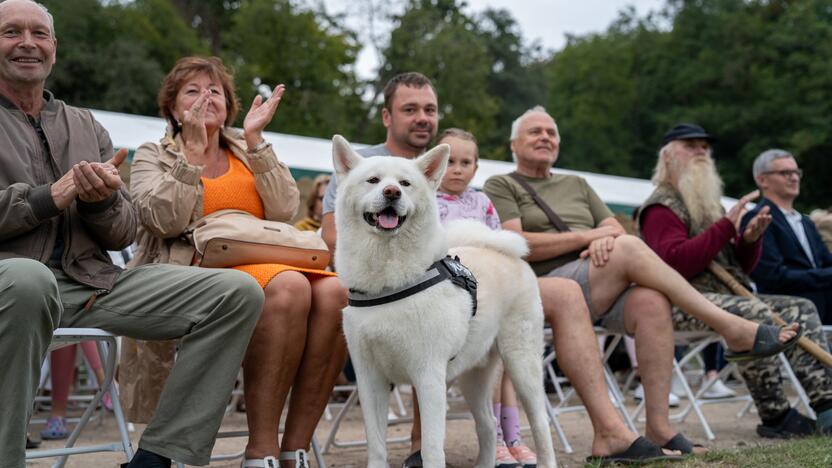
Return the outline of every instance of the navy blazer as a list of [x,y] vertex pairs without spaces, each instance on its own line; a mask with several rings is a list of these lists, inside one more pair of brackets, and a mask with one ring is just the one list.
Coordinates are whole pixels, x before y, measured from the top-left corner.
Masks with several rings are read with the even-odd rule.
[[742,230],[763,206],[769,206],[772,220],[764,235],[761,259],[751,275],[761,293],[781,294],[801,296],[814,301],[819,313],[826,324],[832,323],[832,254],[823,242],[813,222],[807,216],[802,216],[802,223],[817,266],[813,266],[782,211],[770,200],[762,198],[760,203],[743,217]]

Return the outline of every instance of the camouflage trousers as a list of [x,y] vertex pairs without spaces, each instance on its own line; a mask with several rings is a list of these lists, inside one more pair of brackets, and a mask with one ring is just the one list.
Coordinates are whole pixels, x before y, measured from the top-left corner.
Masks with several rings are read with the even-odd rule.
[[[759,300],[731,295],[715,293],[702,293],[706,298],[719,307],[733,314],[758,323],[773,324],[771,312],[775,312],[787,323],[799,323],[804,335],[825,349],[829,350],[816,308],[811,301],[799,297],[771,295],[757,295]],[[754,401],[761,419],[769,419],[777,416],[790,407],[784,391],[783,381],[778,358],[774,356],[745,363],[739,365],[740,372]],[[807,393],[812,407],[825,406],[832,402],[832,370],[826,368],[808,353],[797,345],[785,352],[796,376]],[[707,325],[674,306],[673,313],[674,329],[678,331],[699,331],[708,329]]]

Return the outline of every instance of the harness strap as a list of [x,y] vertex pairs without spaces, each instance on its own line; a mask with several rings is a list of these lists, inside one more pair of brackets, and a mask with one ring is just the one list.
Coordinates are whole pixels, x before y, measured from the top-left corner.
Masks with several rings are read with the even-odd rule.
[[452,258],[448,256],[438,261],[433,263],[423,276],[416,284],[391,291],[383,291],[376,295],[370,295],[362,291],[354,289],[349,289],[349,305],[355,307],[369,307],[394,302],[418,293],[447,279],[451,280],[455,285],[468,291],[472,299],[472,316],[476,314],[477,304],[477,283],[472,273],[460,263],[458,258]]

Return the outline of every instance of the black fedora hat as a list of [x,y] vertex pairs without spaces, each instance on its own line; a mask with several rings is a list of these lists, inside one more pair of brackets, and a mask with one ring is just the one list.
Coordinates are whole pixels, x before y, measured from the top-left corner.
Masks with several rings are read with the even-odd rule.
[[676,140],[699,139],[703,139],[711,142],[715,139],[710,135],[699,125],[691,123],[680,123],[673,127],[664,134],[662,141],[662,146],[666,145],[672,141]]

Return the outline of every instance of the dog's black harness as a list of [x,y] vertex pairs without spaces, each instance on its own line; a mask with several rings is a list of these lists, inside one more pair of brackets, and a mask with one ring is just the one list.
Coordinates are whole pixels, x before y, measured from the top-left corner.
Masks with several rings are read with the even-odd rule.
[[356,307],[367,307],[390,303],[406,298],[448,279],[455,285],[465,290],[471,295],[472,303],[472,316],[476,314],[477,304],[477,282],[472,272],[461,263],[458,257],[446,257],[433,263],[416,284],[395,290],[383,290],[377,295],[370,295],[362,291],[349,289],[349,305]]

